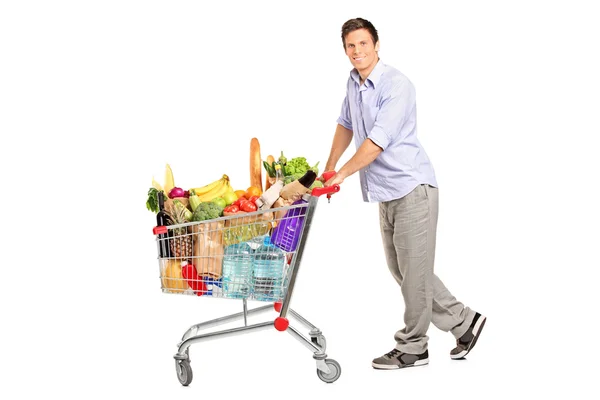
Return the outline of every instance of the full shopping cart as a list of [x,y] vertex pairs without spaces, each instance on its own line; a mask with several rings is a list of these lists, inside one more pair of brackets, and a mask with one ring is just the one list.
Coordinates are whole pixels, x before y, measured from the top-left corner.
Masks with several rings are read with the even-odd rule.
[[[315,189],[290,205],[253,212],[231,215],[206,221],[155,227],[153,231],[156,235],[162,292],[196,296],[242,300],[243,306],[242,312],[193,325],[185,332],[174,356],[177,376],[182,385],[188,386],[193,379],[189,349],[190,345],[217,338],[270,329],[288,332],[313,353],[317,368],[317,375],[324,382],[331,383],[337,380],[342,372],[338,362],[327,357],[325,336],[318,328],[289,307],[295,283],[319,198],[323,195],[330,199],[332,194],[340,190],[339,184]],[[248,325],[248,317],[274,310],[280,313],[274,320]],[[243,319],[244,326],[201,334],[201,330]],[[288,314],[309,329],[308,338],[289,324]],[[272,303],[248,310],[248,299]]]

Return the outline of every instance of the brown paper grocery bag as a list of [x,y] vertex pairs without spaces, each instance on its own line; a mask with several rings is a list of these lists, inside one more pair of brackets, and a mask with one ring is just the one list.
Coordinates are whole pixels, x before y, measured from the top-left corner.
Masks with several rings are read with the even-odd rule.
[[[281,197],[273,204],[272,208],[275,208],[288,207],[292,205],[294,201],[293,199],[286,200]],[[284,210],[279,210],[275,212],[275,216],[274,217],[276,221],[279,221],[284,218],[285,214],[287,213],[288,209],[282,209]]]
[[222,261],[224,252],[223,233],[224,223],[215,221],[191,226],[194,240],[192,265],[193,263],[196,267],[199,276],[209,276],[216,279],[220,278],[222,274]]

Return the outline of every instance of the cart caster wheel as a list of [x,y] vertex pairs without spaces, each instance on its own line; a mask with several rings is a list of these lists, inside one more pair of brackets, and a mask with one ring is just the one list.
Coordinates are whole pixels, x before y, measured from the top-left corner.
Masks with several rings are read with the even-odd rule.
[[322,349],[325,353],[326,347],[326,340],[324,336],[322,335],[317,335],[319,336],[311,337],[312,344],[313,343],[317,345],[322,348]]
[[341,369],[340,364],[336,361],[332,359],[325,359],[324,361],[329,368],[331,373],[325,373],[317,368],[317,374],[319,378],[323,381],[327,383],[333,383],[338,379],[341,374]]
[[177,361],[176,359],[176,369],[178,378],[180,383],[184,386],[188,386],[191,382],[193,378],[193,375],[189,360],[185,360]]

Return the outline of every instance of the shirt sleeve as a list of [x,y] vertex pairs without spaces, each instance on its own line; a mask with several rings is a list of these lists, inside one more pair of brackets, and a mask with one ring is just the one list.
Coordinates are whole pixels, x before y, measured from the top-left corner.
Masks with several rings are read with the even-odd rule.
[[394,140],[400,137],[401,130],[405,122],[412,112],[416,104],[416,99],[414,87],[410,81],[405,81],[395,85],[384,95],[372,129],[367,137],[384,150]]
[[337,121],[337,123],[343,126],[347,129],[352,131],[352,125],[351,121],[350,110],[348,102],[348,96],[346,95],[342,104],[341,112],[339,117]]

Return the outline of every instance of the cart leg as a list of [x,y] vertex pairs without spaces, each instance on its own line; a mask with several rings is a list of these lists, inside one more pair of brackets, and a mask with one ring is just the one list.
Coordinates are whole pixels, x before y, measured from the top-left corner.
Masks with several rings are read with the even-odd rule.
[[177,360],[185,360],[189,359],[189,347],[193,344],[205,341],[213,340],[222,337],[233,336],[251,331],[265,330],[273,327],[274,323],[271,321],[242,327],[229,329],[221,331],[207,333],[202,335],[194,336],[186,339],[178,345],[178,353],[173,357]]
[[313,344],[318,345],[325,353],[326,349],[326,340],[320,329],[315,326],[292,309],[289,309],[290,314],[303,325],[310,329],[309,335]]
[[193,376],[189,356],[189,346],[198,342],[211,340],[223,336],[232,336],[244,333],[247,331],[255,331],[268,329],[272,329],[274,325],[273,321],[264,323],[254,325],[214,332],[188,338],[179,345],[178,353],[174,355],[176,366],[177,375],[180,382],[183,386],[187,386],[191,383]]
[[310,340],[300,333],[293,327],[289,326],[286,330],[301,343],[310,350],[314,353],[313,357],[317,362],[317,369],[321,370],[325,373],[331,373],[328,367],[324,361],[327,357],[327,355],[320,347],[316,345]]
[[317,346],[301,334],[290,325],[286,330],[306,347],[314,352],[313,357],[316,360],[317,372],[318,377],[323,381],[327,383],[332,383],[336,381],[341,374],[341,368],[339,363],[332,359],[328,359],[326,353],[318,346]]
[[245,325],[247,325],[246,315],[256,314],[256,315],[272,310],[272,306],[268,305],[262,306],[248,311],[246,302],[244,300],[244,311],[239,313],[232,314],[228,316],[218,318],[208,321],[204,322],[194,325],[187,330],[184,334],[182,338],[182,342],[195,335],[199,330],[213,327],[231,322],[239,319],[244,317]]

